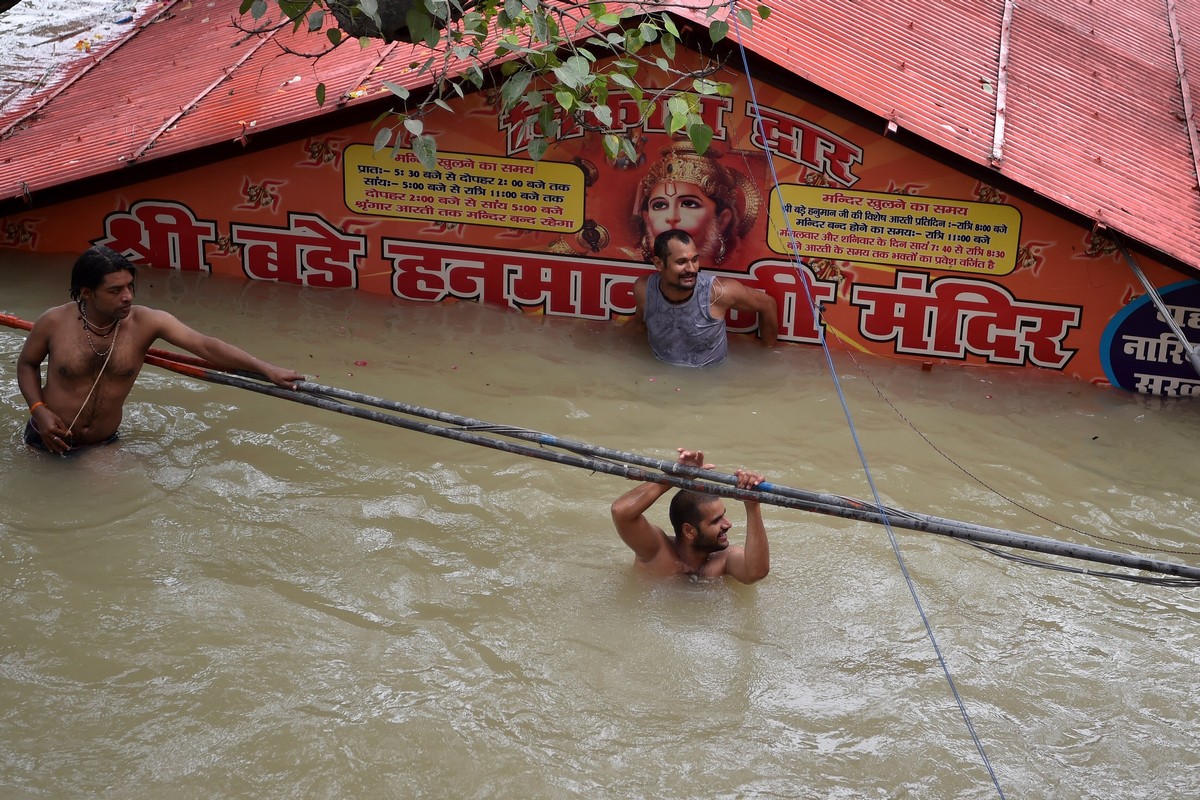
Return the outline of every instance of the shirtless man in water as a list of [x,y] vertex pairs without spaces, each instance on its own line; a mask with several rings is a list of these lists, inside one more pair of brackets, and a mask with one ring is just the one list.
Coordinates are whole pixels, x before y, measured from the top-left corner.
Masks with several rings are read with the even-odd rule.
[[[725,505],[719,496],[680,489],[672,499],[669,513],[675,536],[669,536],[659,527],[648,521],[644,514],[671,487],[657,482],[645,482],[618,498],[611,506],[611,516],[621,539],[635,552],[635,564],[640,569],[655,576],[690,575],[712,578],[728,575],[743,583],[752,583],[765,577],[769,571],[769,547],[758,501],[744,501],[747,518],[745,547],[730,545],[727,535],[732,526],[725,516]],[[703,453],[679,448],[679,463],[710,470],[712,464],[703,464]],[[736,473],[739,489],[753,489],[764,480],[762,475],[739,469]]]
[[[56,454],[65,454],[74,449],[116,441],[124,405],[153,343],[160,338],[211,362],[223,369],[255,371],[264,374],[277,386],[292,389],[303,376],[291,370],[274,366],[218,339],[198,333],[167,312],[133,305],[136,268],[124,257],[106,246],[94,246],[81,255],[72,269],[70,297],[74,301],[48,309],[35,321],[17,362],[18,386],[31,410],[25,433],[26,444]],[[42,386],[41,365],[48,358],[46,381]]]

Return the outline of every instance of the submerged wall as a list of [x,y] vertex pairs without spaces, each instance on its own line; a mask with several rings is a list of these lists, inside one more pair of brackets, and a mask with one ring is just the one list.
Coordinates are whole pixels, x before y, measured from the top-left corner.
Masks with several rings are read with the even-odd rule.
[[[929,361],[1028,366],[1056,370],[1083,380],[1157,394],[1200,394],[1200,381],[1120,252],[1104,238],[824,109],[760,82],[754,85],[755,105],[744,77],[731,73],[733,96],[707,98],[703,112],[717,137],[704,157],[667,133],[660,119],[630,131],[640,155],[636,161],[606,159],[598,136],[577,129],[536,163],[528,158],[520,113],[500,117],[490,94],[473,94],[425,122],[439,143],[439,169],[426,171],[407,150],[373,152],[376,128],[358,125],[4,219],[0,247],[61,252],[103,242],[154,268],[208,272],[322,288],[350,288],[417,301],[475,300],[530,312],[605,320],[633,313],[632,281],[648,269],[646,244],[659,230],[681,226],[697,238],[706,268],[772,294],[779,304],[781,341],[817,344],[819,328],[866,352]],[[1140,263],[1186,332],[1200,330],[1200,283],[1151,261]],[[638,117],[631,97],[609,99],[616,123]],[[756,321],[732,315],[730,329],[752,333]]]

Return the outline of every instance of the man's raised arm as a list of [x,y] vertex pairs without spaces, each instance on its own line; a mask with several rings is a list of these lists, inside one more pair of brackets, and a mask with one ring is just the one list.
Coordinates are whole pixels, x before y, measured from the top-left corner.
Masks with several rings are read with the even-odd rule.
[[[620,537],[635,553],[637,560],[650,562],[668,543],[668,538],[662,529],[648,521],[644,513],[671,488],[668,484],[653,482],[644,482],[621,496],[612,505],[610,511],[612,519]],[[713,466],[703,464],[703,454],[699,451],[693,451],[678,447],[679,463],[708,469]]]
[[772,347],[777,343],[778,333],[778,315],[777,304],[773,297],[761,291],[753,289],[734,279],[719,278],[720,295],[716,301],[723,311],[733,308],[746,312],[757,313],[759,320],[759,336],[765,346]]
[[146,310],[154,316],[154,330],[157,336],[200,357],[212,362],[223,369],[236,369],[262,373],[273,383],[282,388],[295,389],[295,383],[304,379],[303,375],[293,370],[276,366],[218,338],[203,334],[191,328],[166,311]]
[[645,516],[645,512],[664,494],[670,489],[669,485],[650,482],[644,482],[620,497],[612,505],[610,511],[613,522],[621,538],[634,552],[637,559],[641,561],[650,561],[658,554],[664,543],[665,535],[661,528],[652,524]]
[[[770,569],[769,546],[761,511],[760,505],[757,501],[745,500],[744,505],[747,518],[746,538],[744,548],[741,552],[731,553],[726,563],[726,573],[742,583],[752,583],[766,577]],[[738,469],[736,473],[738,480],[738,489],[753,489],[764,480],[760,474]]]

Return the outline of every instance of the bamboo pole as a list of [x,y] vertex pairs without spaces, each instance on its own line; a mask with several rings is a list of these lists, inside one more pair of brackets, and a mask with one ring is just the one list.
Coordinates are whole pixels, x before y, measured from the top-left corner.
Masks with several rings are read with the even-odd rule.
[[[975,543],[1002,546],[1200,581],[1200,568],[1086,546],[934,516],[905,511],[832,494],[811,492],[764,481],[753,490],[738,489],[736,476],[565,439],[538,431],[493,423],[306,381],[298,381],[296,390],[283,389],[265,381],[265,377],[256,373],[229,373],[198,357],[151,347],[145,362],[186,376],[261,393],[313,407],[519,455],[640,481],[651,481],[739,500],[757,502],[950,537]],[[29,330],[32,323],[0,313],[0,323]],[[382,409],[445,423],[433,425],[375,409]],[[495,436],[509,437],[519,441],[503,441]],[[343,400],[373,407],[366,409]]]
[[[1200,581],[1200,568],[1081,545],[949,519],[899,510],[830,494],[810,492],[764,482],[753,490],[736,489],[737,476],[560,439],[545,433],[499,425],[301,381],[294,392],[251,379],[149,355],[146,362],[187,375],[250,390],[365,419],[511,453],[640,481],[651,481],[739,500],[756,502],[946,536],[975,543],[1002,546]],[[342,398],[382,406],[463,426],[456,428],[430,424],[368,408],[349,405],[328,395],[332,391]],[[537,442],[541,447],[497,439],[496,434]],[[583,451],[563,453],[545,447]]]

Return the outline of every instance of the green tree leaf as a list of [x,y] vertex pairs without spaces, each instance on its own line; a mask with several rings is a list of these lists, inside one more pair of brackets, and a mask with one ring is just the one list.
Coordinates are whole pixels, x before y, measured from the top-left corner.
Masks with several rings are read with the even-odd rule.
[[290,20],[294,21],[303,19],[305,15],[312,5],[311,0],[276,0],[282,13]]
[[611,127],[613,119],[612,114],[612,110],[606,105],[596,105],[592,110],[592,114],[601,125],[607,128]]
[[640,156],[633,140],[628,137],[619,137],[621,150],[627,160],[631,163],[636,164]]
[[676,94],[669,98],[667,102],[667,107],[672,116],[686,116],[690,110],[688,100],[683,94]]
[[674,61],[676,52],[676,38],[673,36],[663,36],[660,44],[668,60]]
[[501,102],[503,110],[509,110],[514,107],[525,91],[532,77],[532,73],[525,71],[521,71],[509,78],[501,87]]
[[695,149],[697,154],[702,155],[708,150],[714,135],[712,128],[703,122],[698,122],[688,126],[687,134]]
[[553,72],[560,82],[573,89],[578,89],[590,82],[590,63],[581,56],[571,56],[562,66],[553,68]]
[[374,142],[373,152],[378,152],[386,148],[391,138],[393,132],[391,128],[387,127],[382,127],[377,133]]
[[553,139],[557,136],[559,128],[558,120],[554,111],[554,107],[547,103],[542,105],[539,109],[537,123],[543,136],[549,139]]
[[433,19],[427,10],[415,4],[406,11],[405,19],[412,42],[425,41],[431,33],[437,32],[440,40],[440,33],[433,28]]
[[392,94],[402,100],[407,100],[411,94],[408,89],[398,84],[386,80],[381,82]]
[[683,114],[671,113],[669,119],[667,134],[673,135],[684,127],[687,123],[687,115]]
[[539,12],[531,14],[530,21],[532,23],[535,41],[543,42],[548,41],[549,37],[549,28],[547,20],[544,13]]
[[428,170],[435,170],[437,167],[437,152],[436,143],[433,137],[427,134],[423,134],[413,138],[412,145],[412,150],[419,162]]
[[641,37],[640,30],[635,29],[626,33],[625,42],[625,46],[628,53],[635,54],[640,51],[644,43]]
[[728,23],[720,20],[715,20],[710,23],[709,30],[710,40],[714,43],[722,41],[728,35]]

